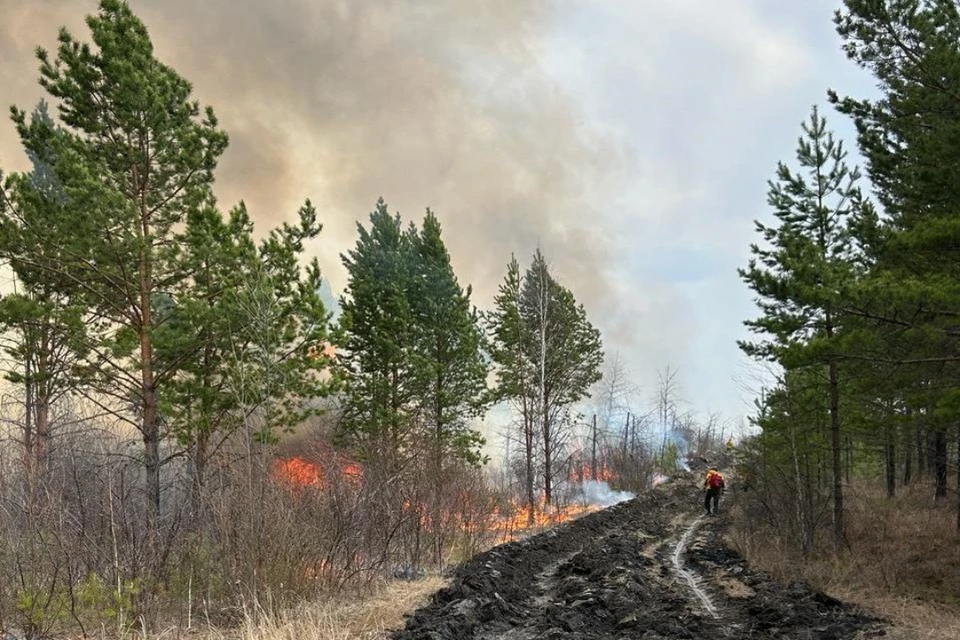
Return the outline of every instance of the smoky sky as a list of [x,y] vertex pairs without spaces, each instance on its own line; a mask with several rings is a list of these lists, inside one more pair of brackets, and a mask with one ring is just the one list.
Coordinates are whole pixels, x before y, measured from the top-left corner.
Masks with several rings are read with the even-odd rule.
[[[587,192],[625,172],[627,161],[617,144],[585,127],[576,103],[542,68],[536,50],[555,15],[550,6],[535,0],[508,0],[479,3],[428,1],[332,1],[141,0],[130,3],[148,25],[159,57],[193,82],[198,99],[214,107],[232,142],[219,170],[217,191],[224,207],[244,198],[258,223],[269,224],[290,218],[303,198],[313,198],[327,227],[317,250],[335,289],[343,287],[338,256],[354,238],[354,220],[363,219],[381,195],[406,218],[419,219],[428,205],[438,213],[461,280],[475,285],[482,303],[502,274],[511,251],[526,259],[539,244],[588,306],[603,308],[605,239]],[[59,24],[68,24],[75,35],[86,36],[81,17],[95,9],[94,3],[42,0],[33,3],[3,2],[8,20],[0,36],[6,101],[28,106],[39,96],[32,50],[37,43],[51,47]],[[9,126],[0,137],[5,167],[17,151]]]
[[[232,142],[218,169],[217,194],[224,209],[243,198],[261,229],[293,217],[300,202],[309,197],[316,204],[326,229],[313,246],[335,291],[343,291],[344,275],[339,256],[355,242],[355,222],[364,220],[380,195],[407,220],[419,220],[427,206],[437,212],[460,281],[474,286],[476,304],[488,307],[512,252],[525,264],[538,246],[604,334],[607,353],[620,352],[649,397],[656,370],[669,363],[681,369],[686,394],[693,405],[734,415],[744,410],[734,378],[742,365],[734,343],[753,307],[736,274],[752,236],[752,218],[763,217],[765,184],[777,159],[790,156],[801,121],[845,67],[831,34],[830,13],[836,3],[818,0],[774,12],[761,0],[706,3],[682,0],[639,2],[548,0],[132,0],[131,5],[148,26],[159,57],[191,81],[200,102],[213,106]],[[0,102],[30,108],[40,96],[33,48],[53,48],[59,25],[87,40],[83,16],[96,10],[93,0],[0,0]],[[11,125],[0,126],[0,167],[9,170],[25,166]]]

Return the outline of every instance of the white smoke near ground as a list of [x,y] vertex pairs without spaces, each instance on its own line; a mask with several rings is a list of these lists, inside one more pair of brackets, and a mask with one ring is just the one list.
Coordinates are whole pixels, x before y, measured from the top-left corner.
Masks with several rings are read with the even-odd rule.
[[671,481],[670,477],[660,473],[656,473],[652,480],[650,484],[654,487],[656,487]]
[[677,449],[677,464],[685,471],[691,471],[688,461],[690,453],[690,446],[685,435],[679,430],[669,425],[659,424],[656,431],[661,442],[661,447],[671,444]]
[[584,499],[588,504],[601,507],[608,507],[637,497],[634,493],[626,491],[619,491],[611,489],[607,482],[598,480],[584,480],[580,486],[580,490]]

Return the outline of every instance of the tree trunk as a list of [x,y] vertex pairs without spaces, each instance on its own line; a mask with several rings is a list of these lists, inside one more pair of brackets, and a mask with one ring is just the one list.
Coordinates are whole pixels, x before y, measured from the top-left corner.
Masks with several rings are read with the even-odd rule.
[[35,448],[35,433],[33,416],[34,412],[34,380],[32,374],[32,360],[29,353],[31,349],[27,348],[28,353],[24,363],[25,384],[24,389],[25,393],[23,438],[24,448],[24,466],[30,486],[30,492],[32,495],[36,469]]
[[[139,329],[142,407],[142,434],[144,445],[144,462],[147,510],[146,517],[148,547],[154,552],[159,535],[160,495],[160,460],[159,445],[160,437],[157,394],[155,386],[153,362],[152,325],[153,267],[149,248],[142,248],[139,257],[139,300],[140,306]],[[148,213],[143,199],[140,199],[140,224],[141,242],[148,244],[151,237],[151,232]]]
[[[829,391],[832,453],[833,461],[833,528],[835,543],[838,549],[842,547],[844,534],[843,490],[842,483],[842,454],[839,409],[839,384],[836,363],[831,361],[829,365]],[[827,335],[832,336],[832,331],[828,324]]]
[[148,534],[155,538],[158,532],[160,508],[160,464],[158,410],[157,396],[153,386],[152,369],[149,365],[145,365],[142,372],[143,394],[143,426],[144,460],[147,501],[147,516]]
[[548,286],[546,279],[541,276],[539,329],[540,341],[540,359],[539,363],[540,373],[540,397],[541,425],[543,441],[544,461],[544,500],[545,508],[552,504],[552,461],[554,443],[552,437],[552,426],[550,416],[550,394],[548,390],[546,359],[548,350],[547,346],[548,340],[547,336],[549,307]]
[[910,438],[911,434],[908,426],[904,431],[906,437],[903,442],[903,485],[906,486],[912,481],[912,466],[913,456],[909,446],[911,445]]
[[957,514],[957,531],[960,535],[960,424],[957,425],[957,461],[957,493],[958,497]]
[[630,423],[631,415],[628,411],[626,421],[624,427],[622,439],[622,450],[624,459],[626,459],[628,444],[629,429]]
[[915,428],[915,437],[917,461],[917,476],[919,477],[923,475],[925,470],[924,464],[925,460],[924,449],[924,440],[923,431],[921,425],[917,424]]
[[[443,401],[444,385],[443,375],[439,374],[436,378],[435,387],[435,412],[434,419],[435,423],[434,480],[432,519],[432,531],[434,542],[435,563],[442,568],[443,545],[441,521],[442,517],[442,501],[444,485],[443,475],[444,439]],[[442,360],[442,348],[438,336],[437,353],[437,361]]]
[[51,366],[50,359],[51,346],[50,331],[49,327],[45,327],[38,357],[35,405],[36,459],[38,471],[42,475],[47,472],[52,443],[52,434],[50,428],[49,413],[51,398],[50,373]]
[[209,433],[202,429],[197,436],[191,457],[192,469],[192,477],[190,498],[191,508],[191,514],[194,526],[200,527],[203,513],[203,491],[206,479],[206,469],[209,455]]
[[144,462],[147,505],[146,521],[148,542],[151,546],[156,542],[159,533],[160,495],[160,469],[158,401],[154,383],[152,361],[152,343],[146,331],[141,336],[141,384],[143,401],[142,434],[144,445]]
[[947,494],[947,441],[945,431],[943,427],[936,427],[934,434],[934,463],[935,485],[935,499],[945,498]]
[[844,477],[848,485],[850,482],[851,470],[853,463],[853,449],[851,437],[846,437],[844,440]]
[[546,507],[552,504],[552,481],[553,465],[552,467],[553,446],[550,422],[545,413],[543,420],[543,439],[544,461],[544,501]]
[[591,478],[596,482],[598,474],[597,461],[597,416],[594,412],[592,421],[591,456]]
[[894,498],[896,491],[896,451],[895,442],[891,428],[888,424],[885,428],[885,441],[884,448],[885,458],[887,498]]
[[524,399],[523,408],[525,457],[526,467],[525,487],[527,500],[528,520],[528,526],[532,526],[535,522],[536,496],[534,491],[535,475],[534,461],[535,453],[535,435],[533,421],[533,417],[530,413],[526,398]]
[[801,472],[794,426],[791,422],[790,431],[790,438],[791,452],[794,465],[794,474],[797,523],[800,530],[802,552],[805,554],[811,550],[811,537],[804,508],[805,503],[803,489],[804,485]]

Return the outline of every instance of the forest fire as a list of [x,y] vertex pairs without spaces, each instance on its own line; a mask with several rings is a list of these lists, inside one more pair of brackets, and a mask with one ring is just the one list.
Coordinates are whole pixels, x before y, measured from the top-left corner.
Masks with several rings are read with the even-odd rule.
[[274,477],[284,483],[292,487],[299,488],[320,485],[322,474],[319,466],[300,457],[292,457],[274,460]]
[[[609,491],[606,479],[613,475],[605,465],[598,465],[595,481],[590,465],[571,467],[568,482],[562,483],[561,500],[548,505],[541,496],[532,507],[522,500],[514,499],[502,506],[491,505],[488,511],[471,514],[469,509],[463,512],[456,508],[445,508],[435,514],[426,504],[407,500],[403,504],[403,512],[413,518],[423,530],[444,529],[451,526],[462,531],[491,536],[498,543],[511,541],[596,511],[612,503],[597,495],[598,491],[592,489],[595,485]],[[355,488],[363,484],[364,472],[362,465],[329,451],[321,460],[303,456],[294,456],[275,459],[273,466],[273,479],[295,492],[310,489],[323,491],[341,481]]]
[[338,458],[323,466],[299,456],[284,458],[277,458],[273,464],[273,477],[288,487],[295,489],[304,489],[308,487],[325,487],[329,479],[324,469],[337,468],[340,477],[353,486],[359,485],[363,479],[363,469],[358,463]]
[[607,465],[606,461],[601,461],[596,464],[596,468],[588,461],[575,464],[571,464],[568,476],[568,481],[572,483],[578,483],[587,480],[593,480],[606,482],[610,482],[616,478],[617,474],[611,469]]
[[490,521],[490,529],[496,536],[498,541],[505,542],[515,540],[526,534],[563,523],[600,509],[600,506],[588,504],[546,505],[542,499],[531,509],[529,505],[513,502],[505,514],[495,507]]

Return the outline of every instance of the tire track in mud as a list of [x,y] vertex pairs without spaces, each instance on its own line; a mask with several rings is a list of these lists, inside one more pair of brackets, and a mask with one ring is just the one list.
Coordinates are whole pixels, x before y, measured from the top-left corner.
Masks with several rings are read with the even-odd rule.
[[854,640],[861,632],[883,628],[877,619],[800,583],[784,585],[750,569],[740,555],[724,544],[725,517],[699,518],[694,515],[701,497],[692,480],[658,488],[628,502],[583,517],[538,536],[500,546],[476,556],[457,570],[449,586],[433,595],[432,602],[409,617],[404,629],[393,634],[394,640],[602,640],[617,638],[653,640],[713,638],[717,640],[810,640],[814,638]]
[[703,520],[704,516],[700,516],[693,521],[682,535],[676,544],[672,559],[675,573],[685,581],[694,595],[708,614],[715,618],[719,617],[716,607],[701,585],[702,579],[693,570],[685,568],[684,557],[688,545],[697,528]]

